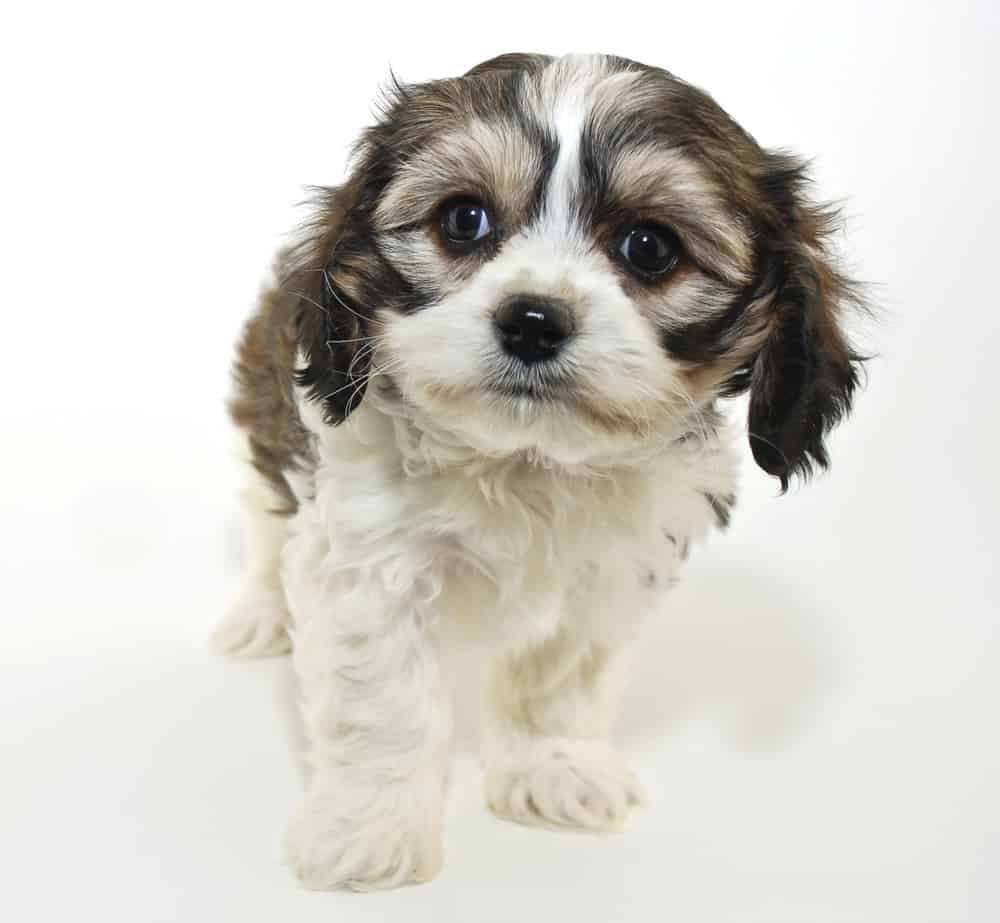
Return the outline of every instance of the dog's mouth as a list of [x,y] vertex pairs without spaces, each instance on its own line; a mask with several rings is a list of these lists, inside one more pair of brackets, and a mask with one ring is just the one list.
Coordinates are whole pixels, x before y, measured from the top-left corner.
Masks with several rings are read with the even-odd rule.
[[540,402],[549,402],[557,398],[553,388],[532,383],[524,383],[516,382],[499,385],[490,385],[487,389],[489,394],[504,398]]
[[574,398],[576,389],[570,376],[555,362],[525,366],[519,363],[509,365],[486,377],[483,382],[483,390],[489,395],[501,399],[532,404],[544,404],[569,401]]

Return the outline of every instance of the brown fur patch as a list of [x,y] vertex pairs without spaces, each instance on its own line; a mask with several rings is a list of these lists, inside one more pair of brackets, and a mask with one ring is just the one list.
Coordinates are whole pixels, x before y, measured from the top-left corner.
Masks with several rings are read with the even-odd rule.
[[237,345],[237,354],[233,369],[235,393],[229,404],[229,411],[234,423],[246,432],[253,467],[266,479],[284,503],[275,512],[286,516],[296,511],[297,502],[285,476],[287,470],[300,466],[310,455],[309,436],[301,422],[295,405],[293,372],[298,344],[296,299],[276,285],[261,293],[255,314],[249,320]]
[[514,122],[489,123],[468,118],[460,127],[447,132],[401,168],[386,190],[375,213],[375,231],[383,232],[428,221],[444,200],[452,197],[469,196],[490,205],[495,220],[516,227],[526,219],[534,200],[536,180],[543,169],[542,153]]
[[661,402],[649,402],[635,403],[625,406],[613,404],[602,398],[591,399],[585,393],[572,402],[574,409],[593,425],[611,435],[624,434],[644,439],[651,433],[653,426],[652,422],[658,415],[663,413],[668,404],[666,398]]
[[274,283],[262,292],[237,344],[237,353],[233,367],[235,392],[227,407],[235,424],[246,432],[253,467],[269,482],[284,503],[275,513],[290,515],[297,510],[297,501],[284,473],[313,463],[310,436],[299,416],[295,398],[296,372],[299,348],[322,337],[324,326],[323,291],[323,270],[351,203],[358,194],[360,180],[356,177],[343,186],[316,189],[316,208],[302,230],[300,242],[279,252],[273,265]]
[[696,262],[734,285],[745,284],[750,278],[753,256],[750,235],[737,215],[731,210],[724,194],[697,161],[689,155],[656,147],[632,149],[617,159],[609,191],[610,200],[615,211],[633,214],[640,220],[652,221],[673,229]]

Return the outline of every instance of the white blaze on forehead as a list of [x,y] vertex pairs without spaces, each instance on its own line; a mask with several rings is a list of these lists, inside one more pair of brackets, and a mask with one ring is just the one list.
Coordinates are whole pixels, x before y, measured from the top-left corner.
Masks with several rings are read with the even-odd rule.
[[558,145],[558,156],[549,181],[544,202],[543,219],[548,226],[568,232],[572,230],[573,202],[579,192],[580,178],[580,150],[582,133],[591,105],[591,95],[596,85],[609,74],[607,59],[599,55],[567,55],[550,65],[542,75],[539,91],[539,100],[544,120],[554,131]]

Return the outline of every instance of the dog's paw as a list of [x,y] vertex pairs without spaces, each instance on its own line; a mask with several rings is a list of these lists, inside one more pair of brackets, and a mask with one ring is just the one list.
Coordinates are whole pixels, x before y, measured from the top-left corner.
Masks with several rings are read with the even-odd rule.
[[499,816],[516,822],[564,829],[569,828],[598,832],[613,832],[621,829],[631,807],[643,804],[644,796],[641,785],[615,752],[603,742],[565,739],[547,739],[515,753],[498,765],[488,767],[486,781],[486,800],[491,810]]
[[285,836],[285,859],[304,886],[311,889],[326,890],[345,888],[359,891],[382,890],[428,881],[437,875],[442,866],[441,807],[439,793],[426,800],[427,792],[421,787],[394,782],[361,802],[350,792],[326,789],[309,793]]
[[220,653],[231,656],[248,658],[274,656],[286,653],[292,649],[287,629],[289,617],[283,592],[281,587],[262,582],[251,582],[239,593],[222,621],[211,636],[212,647]]

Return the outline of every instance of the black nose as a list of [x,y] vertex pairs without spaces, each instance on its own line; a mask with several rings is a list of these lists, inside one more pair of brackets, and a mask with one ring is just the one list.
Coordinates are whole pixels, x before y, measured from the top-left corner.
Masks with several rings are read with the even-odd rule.
[[494,317],[494,322],[504,349],[527,364],[535,363],[555,356],[573,331],[572,313],[568,304],[558,299],[526,294],[510,296],[501,304]]

